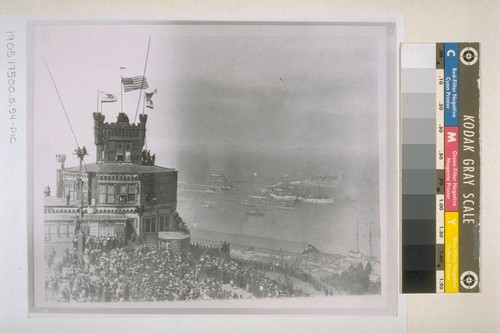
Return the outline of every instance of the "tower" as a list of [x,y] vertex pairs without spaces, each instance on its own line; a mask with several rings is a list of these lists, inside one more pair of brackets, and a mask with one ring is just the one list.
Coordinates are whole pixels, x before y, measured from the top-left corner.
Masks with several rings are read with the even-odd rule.
[[139,117],[140,122],[137,124],[130,124],[128,116],[124,113],[119,113],[117,117],[117,121],[113,123],[104,123],[105,117],[102,113],[93,113],[94,121],[94,142],[96,146],[96,163],[110,163],[117,162],[124,163],[141,164],[142,156],[142,150],[145,143],[147,114],[140,114]]
[[66,160],[66,155],[64,154],[56,154],[56,161],[59,163],[60,167],[56,172],[57,172],[56,183],[57,184],[56,191],[56,196],[58,197],[62,197],[63,189],[64,186],[61,172],[64,168],[64,164]]

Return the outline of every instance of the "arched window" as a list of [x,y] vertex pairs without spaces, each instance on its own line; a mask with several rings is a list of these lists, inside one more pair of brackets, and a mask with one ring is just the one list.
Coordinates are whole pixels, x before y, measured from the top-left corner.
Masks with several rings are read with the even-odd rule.
[[122,143],[118,143],[117,147],[116,156],[116,161],[122,162],[123,160],[124,162],[124,147]]
[[131,162],[131,144],[129,143],[125,143],[125,162]]

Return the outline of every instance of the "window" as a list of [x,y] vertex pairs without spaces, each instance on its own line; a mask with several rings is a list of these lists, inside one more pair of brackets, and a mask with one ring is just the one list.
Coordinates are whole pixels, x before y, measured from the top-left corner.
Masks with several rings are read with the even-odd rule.
[[137,189],[136,185],[129,185],[128,188],[128,201],[133,202],[136,200]]
[[122,204],[127,203],[134,203],[136,200],[137,192],[138,192],[136,184],[121,184],[117,185],[109,184],[102,184],[98,186],[98,191],[99,203],[113,203],[117,202]]
[[99,226],[99,236],[113,236],[115,235],[114,228],[114,224],[110,223],[101,223]]
[[119,188],[119,202],[122,203],[126,203],[128,198],[127,193],[128,192],[127,190],[128,186],[126,185],[120,185]]
[[123,144],[121,143],[120,142],[117,146],[116,156],[116,160],[119,161],[124,161],[124,153]]
[[115,201],[115,186],[113,185],[107,185],[107,202],[110,203],[114,203]]
[[156,228],[156,218],[152,218],[151,221],[151,232],[155,232],[157,231]]
[[130,143],[126,143],[125,146],[125,162],[131,162],[131,145]]
[[174,226],[174,219],[172,215],[170,215],[168,219],[169,229],[169,230],[173,230],[175,229]]
[[107,195],[106,197],[107,190],[106,185],[99,185],[98,188],[98,199],[100,203],[105,203],[106,201]]
[[58,237],[61,238],[63,237],[66,238],[68,237],[68,225],[66,224],[60,224],[59,227]]
[[50,224],[49,223],[48,228],[49,239],[53,240],[54,238],[55,240],[58,235],[58,225],[56,224]]
[[124,236],[125,234],[125,224],[121,223],[118,223],[115,225],[116,229],[116,235],[120,236]]
[[147,233],[151,232],[151,219],[149,218],[148,217],[145,221],[145,232]]
[[167,231],[165,227],[165,216],[160,216],[159,221],[159,227],[158,231]]

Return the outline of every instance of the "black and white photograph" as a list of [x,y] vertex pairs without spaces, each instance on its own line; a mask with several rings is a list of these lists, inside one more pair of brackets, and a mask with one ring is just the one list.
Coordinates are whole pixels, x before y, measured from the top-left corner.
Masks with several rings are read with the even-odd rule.
[[395,312],[397,297],[397,260],[395,250],[397,235],[397,30],[394,22],[187,22],[34,21],[29,28],[28,79],[32,134],[30,158],[32,215],[27,226],[31,230],[32,302],[33,310],[58,312],[110,310],[183,312],[254,311],[279,310],[301,313],[316,309],[318,313]]

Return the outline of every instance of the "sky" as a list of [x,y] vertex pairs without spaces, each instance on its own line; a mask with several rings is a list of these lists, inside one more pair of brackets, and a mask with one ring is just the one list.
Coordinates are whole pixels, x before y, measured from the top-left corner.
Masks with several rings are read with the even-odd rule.
[[[76,24],[35,26],[33,56],[34,154],[41,182],[55,186],[55,154],[67,153],[67,166],[77,165],[78,161],[71,153],[77,147],[44,61],[48,64],[79,144],[90,151],[85,163],[95,162],[92,113],[98,109],[97,89],[114,94],[120,98],[120,76],[143,75],[149,37],[151,38],[146,70],[150,91],[157,90],[153,98],[154,110],[148,110],[147,140],[148,148],[157,155],[157,164],[178,169],[182,152],[202,152],[207,156],[222,156],[227,151],[235,154],[258,153],[278,156],[290,152],[307,152],[308,156],[355,156],[372,163],[377,161],[379,142],[377,124],[382,94],[377,88],[383,79],[380,75],[385,69],[380,56],[384,51],[380,42],[385,33],[383,27],[332,25],[328,26],[270,25],[139,25],[80,25]],[[123,93],[123,109],[133,122],[138,103],[139,91]],[[102,104],[102,111],[108,122],[115,121],[122,104],[118,102]]]

